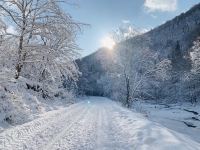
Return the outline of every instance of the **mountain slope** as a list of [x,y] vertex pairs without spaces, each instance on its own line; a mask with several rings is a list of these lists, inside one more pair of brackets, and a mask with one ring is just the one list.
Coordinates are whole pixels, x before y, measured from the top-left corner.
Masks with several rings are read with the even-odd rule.
[[[125,45],[131,44],[132,48],[128,50],[131,56],[131,52],[136,51],[144,47],[148,47],[152,51],[158,54],[160,59],[164,59],[166,58],[172,61],[173,71],[179,72],[180,71],[188,71],[191,67],[191,63],[189,57],[190,48],[192,47],[193,43],[200,34],[200,4],[198,4],[185,13],[183,13],[180,15],[160,26],[146,33],[132,38],[117,44],[116,48],[111,53],[116,53],[119,51],[124,51],[124,49],[118,47]],[[82,76],[78,84],[80,90],[89,95],[103,95],[104,91],[101,84],[97,81],[108,72],[104,64],[108,64],[109,66],[113,64],[113,59],[108,59],[113,56],[111,56],[110,51],[103,49],[101,49],[96,52],[77,61],[81,72],[82,72]]]

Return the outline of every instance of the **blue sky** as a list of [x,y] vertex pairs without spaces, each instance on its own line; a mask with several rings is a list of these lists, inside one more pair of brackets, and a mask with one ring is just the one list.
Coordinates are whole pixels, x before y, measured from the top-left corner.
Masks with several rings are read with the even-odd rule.
[[74,19],[80,22],[87,23],[91,26],[84,28],[84,32],[78,37],[78,45],[82,48],[81,55],[84,56],[89,54],[97,50],[101,45],[101,40],[108,35],[111,31],[115,29],[125,22],[129,22],[138,28],[151,29],[159,25],[160,25],[192,7],[194,5],[200,2],[199,0],[75,0],[76,6],[69,6],[65,8],[67,12],[69,12]]

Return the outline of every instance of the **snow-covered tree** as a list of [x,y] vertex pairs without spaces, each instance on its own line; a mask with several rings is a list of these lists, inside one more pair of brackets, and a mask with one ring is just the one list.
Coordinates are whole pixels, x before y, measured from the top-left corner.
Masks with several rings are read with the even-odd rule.
[[73,97],[74,90],[79,74],[78,68],[75,61],[78,55],[79,49],[76,43],[76,39],[77,35],[82,28],[82,24],[74,21],[70,15],[62,9],[62,6],[68,3],[68,0],[61,1],[53,0],[1,0],[0,3],[0,66],[0,98],[2,103],[0,103],[0,111],[5,114],[4,120],[15,123],[21,120],[22,122],[28,118],[27,115],[31,115],[34,112],[40,111],[42,99],[51,99],[55,101],[64,99],[64,102],[70,102],[74,100]]
[[[71,16],[63,11],[60,6],[60,3],[64,3],[68,1],[46,0],[18,0],[16,1],[10,0],[4,1],[4,0],[0,2],[0,10],[3,15],[5,20],[14,27],[15,31],[16,31],[13,35],[14,40],[13,44],[17,47],[10,50],[15,54],[14,62],[16,70],[15,79],[19,78],[20,74],[23,72],[32,71],[32,73],[28,72],[29,76],[34,76],[35,78],[38,76],[42,77],[45,73],[54,78],[58,74],[66,74],[71,77],[77,72],[73,63],[73,59],[76,54],[77,46],[75,43],[75,40],[77,32],[80,28],[79,24],[72,20]],[[22,70],[24,66],[24,71]]]
[[[150,45],[150,41],[147,36],[144,41],[138,41],[136,36],[133,42],[131,39],[126,41],[122,42],[115,47],[115,49],[112,53],[113,57],[111,57],[112,65],[108,65],[106,70],[108,70],[106,76],[101,78],[101,81],[104,82],[104,86],[105,90],[103,91],[108,91],[106,95],[112,96],[114,100],[115,99],[120,97],[126,107],[130,107],[134,99],[144,99],[146,98],[155,99],[159,96],[155,96],[159,93],[157,92],[160,88],[160,83],[165,80],[169,79],[169,71],[171,68],[171,64],[170,60],[166,59],[161,59],[156,52],[149,49],[147,45]],[[109,61],[103,61],[105,67],[105,63]]]
[[124,77],[126,89],[126,103],[129,108],[131,104],[134,99],[138,99],[147,97],[153,99],[155,94],[150,92],[151,88],[152,87],[156,87],[158,83],[158,81],[163,80],[164,80],[168,77],[167,74],[167,70],[169,69],[170,65],[170,61],[165,59],[163,60],[159,60],[157,55],[155,52],[151,52],[148,48],[145,48],[140,50],[134,51],[133,55],[130,55],[130,54],[125,57],[123,61],[126,59],[129,60],[129,64],[126,64],[122,65],[122,69],[124,69],[122,77]]
[[117,28],[117,29],[111,32],[111,36],[115,41],[115,42],[119,43],[118,42],[124,41],[128,39],[132,38],[143,33],[144,32],[140,29],[135,27],[129,23],[125,23],[121,25]]
[[200,36],[194,43],[194,44],[191,50],[190,57],[191,55],[192,67],[192,72],[199,73],[200,73]]
[[187,73],[185,76],[184,80],[182,82],[183,88],[184,88],[182,93],[184,97],[186,100],[190,100],[191,103],[195,103],[198,102],[200,94],[200,80],[199,82],[200,74],[200,38],[197,38],[197,39],[194,43],[192,48],[191,49],[190,55],[192,66],[191,72]]

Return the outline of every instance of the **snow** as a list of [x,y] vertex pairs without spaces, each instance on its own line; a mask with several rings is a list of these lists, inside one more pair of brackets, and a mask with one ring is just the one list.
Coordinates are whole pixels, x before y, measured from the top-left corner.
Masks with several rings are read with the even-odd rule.
[[3,131],[0,135],[0,149],[7,150],[18,150],[22,149],[41,150],[52,150],[56,149],[63,150],[125,150],[147,150],[151,149],[156,150],[171,150],[175,149],[188,150],[200,150],[200,144],[190,139],[189,137],[169,129],[157,123],[148,120],[145,116],[122,107],[118,104],[106,98],[100,97],[88,97],[81,101],[68,107],[46,113],[39,118],[32,121]]
[[[138,102],[137,105],[135,105],[136,110],[146,115],[152,121],[159,123],[168,128],[179,132],[187,135],[194,140],[198,142],[200,142],[200,136],[199,138],[200,132],[200,110],[199,105],[197,105],[195,106],[189,103],[178,104],[171,104],[163,105],[155,104],[144,102]],[[195,126],[196,127],[188,127],[185,123]],[[191,112],[187,112],[189,111],[193,111],[197,113],[199,114],[195,114]]]
[[67,91],[63,91],[63,95],[56,97],[55,96],[48,98],[44,99],[42,96],[41,92],[37,92],[33,90],[29,89],[27,89],[27,83],[31,85],[39,85],[39,83],[36,83],[28,79],[21,77],[17,80],[13,78],[12,77],[9,81],[5,80],[7,82],[2,82],[4,81],[1,77],[0,80],[0,131],[15,125],[23,124],[36,118],[40,117],[42,114],[52,110],[59,109],[67,106],[74,102],[75,99],[73,93],[71,93]]

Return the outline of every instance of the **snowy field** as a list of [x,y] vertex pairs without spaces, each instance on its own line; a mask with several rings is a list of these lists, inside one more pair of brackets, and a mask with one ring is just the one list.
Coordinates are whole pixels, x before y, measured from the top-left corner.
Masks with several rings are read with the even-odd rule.
[[0,149],[3,150],[65,150],[171,150],[175,149],[186,150],[200,150],[200,144],[189,137],[169,129],[157,123],[150,121],[141,114],[133,112],[122,107],[116,103],[106,98],[96,97],[89,97],[78,103],[62,109],[49,112],[39,118],[32,121],[3,131],[0,135]]
[[143,102],[141,103],[137,103],[136,108],[137,111],[142,113],[146,116],[152,121],[157,122],[168,128],[179,132],[187,135],[194,140],[198,142],[200,142],[200,110],[199,105],[197,105],[195,106],[190,103],[178,104],[171,104],[165,105],[167,104],[163,104],[157,105],[159,104],[154,104]]

